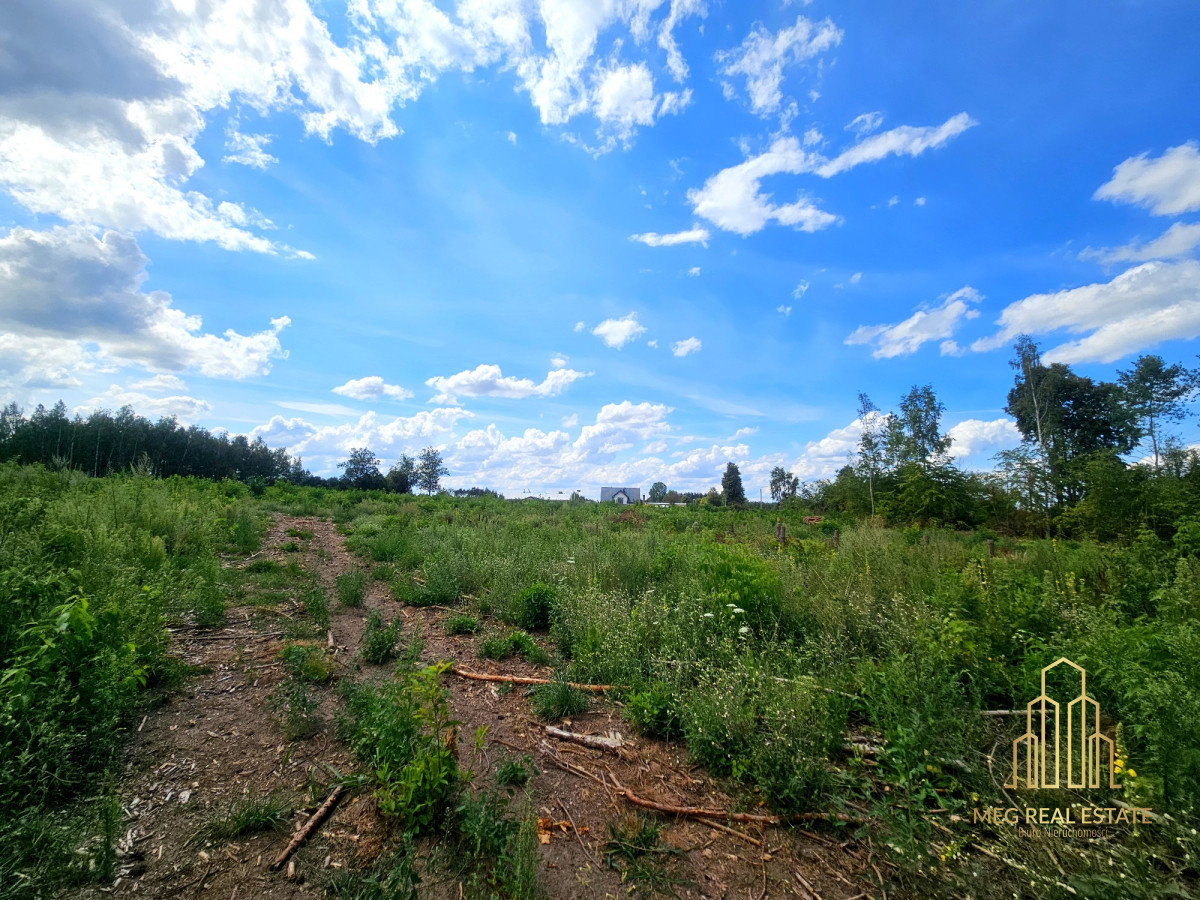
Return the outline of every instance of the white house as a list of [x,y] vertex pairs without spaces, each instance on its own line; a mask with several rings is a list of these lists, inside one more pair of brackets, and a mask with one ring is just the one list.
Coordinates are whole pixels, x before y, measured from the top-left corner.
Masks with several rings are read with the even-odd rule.
[[642,500],[640,487],[602,487],[600,501],[605,502],[613,502],[619,505],[641,504]]

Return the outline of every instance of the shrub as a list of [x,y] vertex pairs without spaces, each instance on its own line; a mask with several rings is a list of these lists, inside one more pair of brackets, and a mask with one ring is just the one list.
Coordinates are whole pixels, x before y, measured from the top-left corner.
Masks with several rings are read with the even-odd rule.
[[349,716],[343,723],[342,734],[373,776],[380,811],[398,820],[403,829],[415,835],[434,829],[458,794],[462,779],[456,763],[456,722],[451,718],[445,694],[438,680],[449,664],[444,663],[417,670],[402,672],[382,686],[360,685],[352,688],[347,704]]
[[482,658],[496,660],[505,660],[518,654],[534,665],[547,665],[550,660],[549,656],[528,633],[518,630],[506,635],[494,632],[484,637],[479,646],[478,653]]
[[439,552],[426,559],[423,571],[425,584],[416,599],[409,601],[415,605],[425,606],[432,605],[447,605],[456,601],[465,590],[465,584],[470,578],[470,564],[463,555],[457,553]]
[[340,574],[336,578],[336,586],[339,602],[346,607],[361,607],[365,596],[365,578],[361,571],[357,570]]
[[556,594],[555,589],[541,581],[521,590],[514,598],[511,609],[511,618],[515,624],[527,630],[544,630],[550,627],[552,609]]
[[382,664],[395,657],[396,645],[401,633],[402,621],[399,617],[395,618],[390,625],[384,627],[382,615],[378,610],[373,610],[368,617],[360,644],[362,657],[369,663]]
[[669,740],[683,736],[683,726],[672,686],[662,681],[655,681],[645,689],[631,693],[627,702],[627,710],[630,721],[644,733]]

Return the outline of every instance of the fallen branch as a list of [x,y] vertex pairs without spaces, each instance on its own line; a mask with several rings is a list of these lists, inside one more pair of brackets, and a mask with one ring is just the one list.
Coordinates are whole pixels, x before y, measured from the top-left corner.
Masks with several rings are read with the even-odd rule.
[[[554,680],[527,676],[505,675],[496,675],[468,671],[454,666],[450,671],[454,674],[468,679],[492,682],[505,682],[515,684],[532,685],[551,684]],[[599,692],[621,689],[622,685],[596,685],[567,682],[570,686],[584,691]]]
[[323,820],[331,813],[346,790],[345,785],[339,785],[333,791],[318,810],[314,813],[303,827],[292,839],[288,845],[274,861],[271,865],[271,869],[278,870],[299,847],[312,835]]
[[590,748],[603,750],[616,751],[625,745],[619,733],[615,733],[611,736],[588,735],[571,732],[557,727],[547,725],[544,730],[547,734],[558,739],[577,743]]
[[636,806],[667,814],[702,819],[725,819],[729,821],[767,825],[780,825],[795,821],[807,821],[832,819],[853,824],[867,824],[868,820],[839,813],[806,813],[789,816],[761,815],[698,807],[683,807],[665,804],[639,797],[633,791],[622,786],[610,770],[609,772],[617,790],[624,795],[625,799]]
[[712,829],[726,833],[738,838],[760,848],[762,847],[762,842],[744,833],[714,821],[706,819],[697,819],[698,822]]

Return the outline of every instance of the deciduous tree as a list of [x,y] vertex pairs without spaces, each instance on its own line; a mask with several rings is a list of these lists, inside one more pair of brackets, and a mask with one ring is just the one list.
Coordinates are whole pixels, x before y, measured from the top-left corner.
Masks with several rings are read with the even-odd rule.
[[449,474],[448,468],[444,465],[442,457],[439,451],[432,447],[428,447],[420,452],[416,471],[417,483],[421,490],[428,494],[433,494],[439,490],[441,477]]
[[1186,413],[1186,403],[1195,395],[1200,377],[1200,373],[1178,364],[1166,366],[1162,357],[1157,355],[1142,355],[1136,360],[1132,369],[1119,372],[1118,382],[1124,390],[1126,404],[1142,431],[1151,439],[1155,471],[1159,470],[1160,446],[1163,430],[1169,423],[1181,421]]

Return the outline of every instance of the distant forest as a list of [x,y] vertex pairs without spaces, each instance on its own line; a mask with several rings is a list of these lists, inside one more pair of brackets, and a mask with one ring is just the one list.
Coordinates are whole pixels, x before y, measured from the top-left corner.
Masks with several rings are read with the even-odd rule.
[[300,458],[291,459],[284,449],[271,449],[260,438],[252,441],[245,436],[214,433],[195,425],[184,427],[168,416],[155,423],[134,413],[130,407],[124,407],[114,414],[106,410],[95,411],[85,418],[68,416],[65,404],[61,400],[48,410],[41,404],[27,417],[15,402],[0,410],[0,458],[26,464],[39,463],[54,469],[69,468],[80,470],[96,478],[145,466],[155,475],[166,477],[175,475],[269,483],[282,480],[308,484],[326,483],[304,470]]

